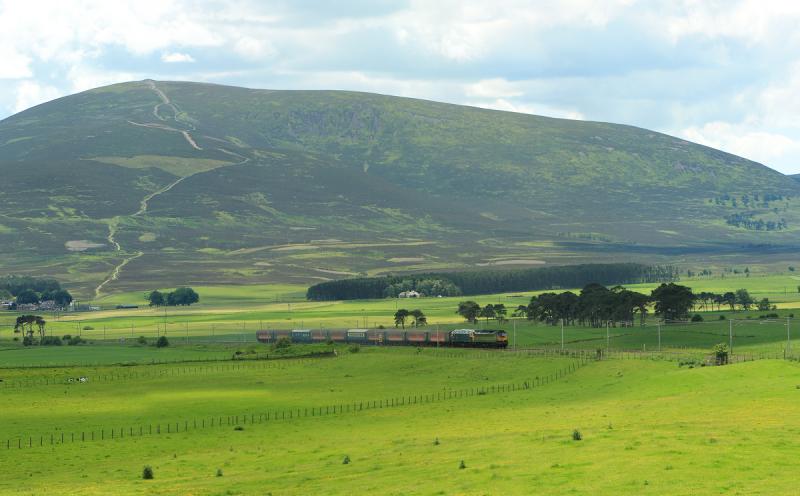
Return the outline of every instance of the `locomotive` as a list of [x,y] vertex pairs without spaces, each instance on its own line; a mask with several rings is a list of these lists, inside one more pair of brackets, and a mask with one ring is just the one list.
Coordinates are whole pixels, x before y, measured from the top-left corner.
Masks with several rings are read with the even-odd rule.
[[260,330],[256,332],[257,340],[262,343],[274,343],[283,338],[287,338],[293,343],[320,343],[324,342],[347,343],[354,343],[368,345],[440,346],[482,348],[506,348],[508,344],[507,333],[503,330],[456,329],[449,331],[394,330],[372,329],[296,329],[292,330]]

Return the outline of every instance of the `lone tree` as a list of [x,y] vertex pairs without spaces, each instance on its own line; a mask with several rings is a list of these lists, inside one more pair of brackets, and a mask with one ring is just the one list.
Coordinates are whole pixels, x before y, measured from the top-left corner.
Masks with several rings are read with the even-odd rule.
[[752,297],[746,289],[738,289],[735,294],[736,303],[740,305],[744,310],[749,310],[752,305],[753,305],[754,301]]
[[474,324],[481,312],[481,308],[480,305],[473,301],[465,301],[459,303],[456,313],[460,315],[468,321]]
[[395,312],[394,317],[395,327],[400,326],[404,329],[407,318],[409,317],[410,313],[407,309],[400,309]]
[[427,318],[421,310],[415,309],[410,312],[410,314],[414,319],[413,325],[416,327],[423,326],[427,324]]
[[165,299],[164,294],[157,290],[154,290],[146,296],[149,302],[149,306],[163,306],[165,303]]
[[689,310],[694,306],[695,296],[691,290],[691,288],[673,283],[666,284],[662,283],[659,287],[652,291],[651,297],[655,304],[655,314],[661,316],[665,321],[683,319],[688,318]]

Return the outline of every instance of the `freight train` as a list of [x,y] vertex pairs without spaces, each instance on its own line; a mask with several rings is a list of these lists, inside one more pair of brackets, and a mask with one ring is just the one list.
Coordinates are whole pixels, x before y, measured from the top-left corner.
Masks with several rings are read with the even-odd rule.
[[324,342],[347,343],[355,343],[369,345],[444,346],[458,347],[503,348],[508,347],[508,340],[507,333],[502,330],[489,330],[459,329],[448,331],[394,330],[372,329],[322,329],[318,330],[302,329],[294,330],[259,330],[256,334],[257,340],[262,343],[274,343],[283,338],[287,338],[293,343],[320,343]]

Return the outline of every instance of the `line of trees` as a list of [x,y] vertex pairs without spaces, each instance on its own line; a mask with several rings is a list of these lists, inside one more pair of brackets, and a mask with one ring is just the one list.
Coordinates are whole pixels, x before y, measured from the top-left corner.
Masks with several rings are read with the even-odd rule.
[[721,310],[722,306],[727,306],[732,312],[738,309],[746,311],[755,308],[761,311],[773,310],[777,307],[773,306],[767,297],[757,300],[750,295],[747,289],[739,289],[734,292],[727,292],[718,294],[711,292],[701,292],[696,294],[697,305],[702,309],[707,310],[715,310],[713,309]]
[[364,299],[375,299],[394,296],[400,287],[416,290],[429,296],[437,296],[442,293],[420,291],[420,287],[435,282],[454,294],[473,295],[513,291],[529,291],[567,287],[581,287],[592,282],[609,285],[627,283],[646,283],[670,281],[678,278],[678,270],[670,265],[657,266],[629,263],[611,263],[607,264],[588,264],[513,270],[488,270],[417,274],[413,276],[391,276],[347,279],[323,282],[310,287],[307,292],[307,299],[317,301]]
[[[673,283],[663,283],[652,291],[649,295],[629,290],[621,286],[608,287],[595,283],[585,285],[578,295],[569,291],[559,293],[551,292],[533,296],[528,304],[518,306],[512,315],[555,325],[562,321],[569,326],[575,324],[596,327],[608,325],[616,326],[620,322],[632,323],[638,318],[640,325],[644,325],[646,317],[652,305],[654,313],[666,322],[687,320],[690,312],[697,307],[714,310],[714,304],[718,309],[724,304],[728,305],[733,312],[738,308],[747,310],[755,306],[760,310],[775,310],[766,297],[757,302],[752,298],[746,289],[718,294],[707,292],[693,293],[691,288]],[[475,302],[467,301],[460,303],[457,312],[470,322],[475,322],[478,317],[487,316],[486,311]]]
[[158,307],[163,306],[188,306],[199,301],[199,295],[191,287],[181,287],[171,292],[163,293],[157,290],[153,291],[146,295],[149,305]]
[[487,324],[490,319],[494,319],[502,322],[506,321],[507,309],[504,304],[488,304],[482,307],[477,303],[473,301],[465,301],[459,303],[456,313],[460,315],[469,322],[476,323],[479,318],[486,318]]
[[[575,324],[596,327],[623,322],[633,323],[637,316],[643,326],[650,305],[654,304],[655,313],[667,321],[687,318],[695,302],[695,297],[690,288],[672,283],[662,284],[649,295],[629,290],[621,286],[609,288],[598,283],[592,283],[585,286],[578,295],[569,291],[559,293],[551,292],[533,296],[528,304],[519,306],[512,315],[555,325],[562,321],[569,326]],[[478,317],[492,318],[492,310],[487,311],[476,303],[471,301],[460,302],[457,312],[468,321],[475,322]],[[494,315],[501,315],[497,310],[497,305],[488,305],[494,309]]]

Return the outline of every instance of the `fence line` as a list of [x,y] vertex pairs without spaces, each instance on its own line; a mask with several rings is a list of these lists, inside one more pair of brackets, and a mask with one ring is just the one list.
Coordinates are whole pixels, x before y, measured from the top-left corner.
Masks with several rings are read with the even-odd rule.
[[[264,355],[248,358],[235,358],[182,361],[170,361],[155,363],[138,364],[134,367],[151,367],[155,365],[169,365],[187,363],[228,362],[221,364],[217,363],[210,365],[198,365],[191,367],[175,367],[163,369],[149,369],[120,372],[110,371],[93,375],[82,375],[58,376],[4,380],[0,378],[0,385],[5,388],[16,388],[55,385],[64,385],[76,382],[107,382],[142,379],[196,375],[252,369],[266,369],[270,368],[283,369],[290,365],[298,364],[312,358],[332,357],[337,356],[332,352],[317,352],[306,355],[285,357],[271,355]],[[79,381],[80,377],[84,377],[87,381]],[[121,367],[118,365],[109,365],[108,367]]]
[[[309,354],[286,357],[278,355],[262,354],[250,355],[246,358],[214,358],[194,360],[180,360],[138,364],[130,367],[138,369],[121,372],[110,371],[92,375],[83,375],[90,382],[107,382],[166,377],[173,377],[195,375],[206,375],[211,373],[244,370],[248,367],[256,369],[276,368],[283,369],[287,365],[299,364],[310,358],[335,357],[340,358],[352,357],[352,354],[338,354],[332,352],[314,352]],[[427,347],[424,357],[470,359],[501,359],[524,356],[533,356],[557,358],[578,358],[587,353],[576,350],[561,351],[549,350],[521,350],[510,353],[502,353],[494,351],[478,351],[466,350],[461,353],[447,349],[435,350]],[[66,385],[76,381],[75,375],[57,376],[0,380],[0,388],[17,388],[56,385]],[[197,365],[193,367],[177,367],[159,370],[138,370],[139,367],[145,368],[155,365],[168,365],[227,361],[228,365]],[[50,366],[41,366],[42,369],[62,367]],[[89,369],[89,367],[71,366],[78,369]],[[31,368],[18,366],[13,368]],[[106,367],[115,367],[113,364]]]
[[134,426],[93,429],[89,431],[61,432],[36,435],[23,435],[6,439],[6,450],[50,446],[64,446],[68,444],[176,433],[228,426],[241,427],[272,422],[315,417],[323,417],[361,412],[367,410],[375,410],[423,404],[428,404],[461,398],[530,390],[555,382],[575,372],[594,360],[589,354],[584,354],[564,368],[558,369],[545,376],[538,376],[524,381],[441,391],[435,393],[408,395],[365,401],[357,401],[320,406],[285,409],[239,415],[216,416],[188,419],[164,423],[151,423]]

